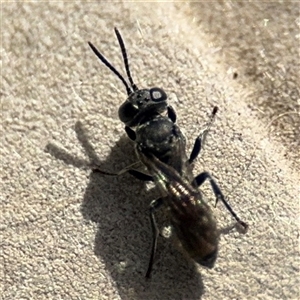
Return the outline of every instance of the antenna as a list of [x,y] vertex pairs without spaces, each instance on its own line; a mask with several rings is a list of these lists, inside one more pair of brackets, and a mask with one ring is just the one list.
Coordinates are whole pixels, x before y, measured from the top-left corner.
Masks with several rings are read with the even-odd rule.
[[[112,65],[97,49],[91,42],[88,42],[88,43],[90,47],[97,57],[101,60],[103,64],[111,70],[123,83],[126,88],[126,89],[128,96],[133,93],[133,88],[135,91],[135,87],[137,90],[137,87],[131,82],[132,88],[132,89],[130,88],[128,84],[125,80],[124,78]],[[131,79],[131,81],[132,81],[131,77],[130,76],[129,80]],[[127,68],[128,66],[128,60],[127,62]],[[126,55],[126,60],[127,60],[127,56]],[[126,67],[126,64],[124,60],[125,65]],[[123,53],[123,57],[124,59],[124,55]],[[124,42],[123,45],[124,47]],[[128,74],[129,70],[127,73]],[[126,52],[124,53],[126,54]],[[121,40],[122,42],[122,39]],[[126,70],[127,72],[127,69]]]
[[114,28],[121,50],[125,67],[126,72],[130,83],[133,90],[133,91],[137,91],[138,89],[136,85],[133,81],[130,71],[128,60],[128,58],[125,45],[121,35],[117,28],[116,27]]

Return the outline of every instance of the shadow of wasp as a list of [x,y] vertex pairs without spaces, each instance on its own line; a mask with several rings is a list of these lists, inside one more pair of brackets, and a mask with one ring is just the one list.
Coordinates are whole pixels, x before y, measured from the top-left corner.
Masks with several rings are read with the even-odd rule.
[[[133,81],[130,71],[126,49],[124,42],[119,31],[115,27],[115,33],[119,43],[129,84],[124,78],[113,66],[97,49],[92,43],[88,42],[90,47],[103,64],[113,72],[124,84],[128,97],[119,109],[119,118],[124,123],[127,136],[134,142],[138,161],[116,173],[107,172],[95,167],[94,171],[107,175],[118,176],[127,172],[139,179],[145,181],[153,181],[161,193],[161,197],[151,202],[149,211],[153,235],[151,253],[146,277],[150,278],[153,266],[159,232],[155,217],[155,211],[164,204],[167,206],[172,226],[182,249],[195,261],[201,265],[210,268],[214,266],[218,252],[218,245],[220,233],[210,208],[205,202],[201,193],[198,188],[207,180],[211,185],[217,203],[220,199],[230,213],[246,232],[248,225],[239,218],[228,203],[216,182],[208,172],[203,172],[194,178],[192,171],[192,164],[198,156],[217,112],[218,108],[214,106],[210,119],[205,128],[195,140],[189,159],[186,154],[186,141],[180,129],[176,124],[176,112],[167,102],[167,95],[163,89],[156,87],[149,89],[139,89]],[[137,170],[144,167],[143,171]]]

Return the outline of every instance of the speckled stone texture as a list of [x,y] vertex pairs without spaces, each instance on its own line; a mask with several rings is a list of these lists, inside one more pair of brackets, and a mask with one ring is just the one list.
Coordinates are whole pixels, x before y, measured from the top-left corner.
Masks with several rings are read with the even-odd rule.
[[[299,37],[299,3],[258,2],[254,3],[218,2],[188,3],[133,2],[119,3],[60,2],[50,3],[2,3],[1,24],[1,176],[1,246],[0,299],[167,299],[297,299],[299,295],[299,169]],[[206,270],[187,260],[174,245],[172,238],[160,238],[152,278],[149,282],[144,279],[150,253],[151,231],[147,205],[158,195],[154,188],[127,175],[116,178],[90,173],[89,164],[98,163],[103,170],[116,171],[136,161],[132,144],[125,135],[124,129],[117,115],[118,107],[126,98],[124,85],[99,62],[87,45],[90,40],[119,70],[123,70],[120,52],[113,29],[116,25],[123,35],[128,50],[133,77],[139,87],[163,87],[178,114],[178,124],[188,139],[188,152],[215,104],[220,108],[200,159],[195,164],[195,175],[205,169],[213,174],[233,208],[251,226],[245,236],[234,229],[225,231],[221,237],[219,257],[214,269]],[[221,230],[235,223],[220,202],[214,212]],[[208,202],[214,206],[214,197],[206,184],[203,190]],[[158,212],[158,219],[161,226],[167,223],[162,212]]]

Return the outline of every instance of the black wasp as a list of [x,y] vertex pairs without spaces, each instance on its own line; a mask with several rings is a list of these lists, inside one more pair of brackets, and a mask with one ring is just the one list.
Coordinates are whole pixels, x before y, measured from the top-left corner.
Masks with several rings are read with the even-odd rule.
[[[118,175],[128,172],[140,180],[153,181],[159,189],[162,196],[158,199],[152,201],[150,205],[150,217],[153,234],[152,250],[146,277],[150,277],[159,233],[154,214],[156,209],[163,204],[167,205],[170,216],[170,220],[181,246],[191,258],[201,265],[212,268],[217,257],[218,250],[219,232],[210,208],[205,202],[201,193],[198,188],[204,181],[208,180],[216,197],[216,201],[221,200],[237,222],[247,229],[247,224],[242,221],[230,207],[217,184],[208,172],[203,172],[194,178],[192,172],[192,164],[199,154],[207,134],[217,111],[217,106],[213,110],[210,121],[200,135],[196,138],[193,149],[188,160],[186,153],[186,140],[176,123],[176,112],[167,102],[167,95],[163,89],[155,87],[150,89],[139,89],[133,81],[130,71],[125,45],[119,32],[115,27],[115,32],[120,46],[129,84],[124,78],[100,52],[89,41],[89,45],[98,58],[121,80],[126,88],[128,97],[119,109],[119,118],[125,125],[125,130],[129,138],[134,141],[139,162],[124,169],[117,173],[111,173],[96,169],[94,170],[107,175]],[[143,173],[132,167],[141,163],[145,166],[150,174]]]

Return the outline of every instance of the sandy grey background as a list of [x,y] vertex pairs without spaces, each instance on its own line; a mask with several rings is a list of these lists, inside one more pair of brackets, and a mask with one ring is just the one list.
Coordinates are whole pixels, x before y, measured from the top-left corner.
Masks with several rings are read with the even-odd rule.
[[[1,291],[2,299],[296,299],[299,294],[299,171],[298,165],[299,154],[299,4],[211,2],[201,3],[77,3],[57,2],[52,4],[40,3],[2,3],[1,86],[2,123],[1,130]],[[233,230],[222,236],[219,257],[214,270],[206,270],[186,260],[176,249],[169,239],[160,239],[152,280],[146,283],[144,276],[148,262],[151,232],[147,212],[149,203],[157,194],[155,190],[126,175],[118,178],[104,177],[90,172],[88,164],[97,162],[106,170],[118,170],[135,161],[133,146],[126,137],[116,111],[126,97],[124,87],[97,59],[86,44],[91,40],[118,68],[122,68],[121,56],[113,31],[114,25],[120,29],[127,45],[133,76],[139,87],[159,86],[165,89],[178,115],[178,123],[187,136],[189,149],[214,105],[218,105],[220,109],[202,156],[196,164],[195,174],[205,168],[215,176],[236,212],[251,226],[249,232],[244,236]],[[214,210],[221,229],[234,223],[221,203]],[[208,188],[204,193],[212,205],[214,200]]]

